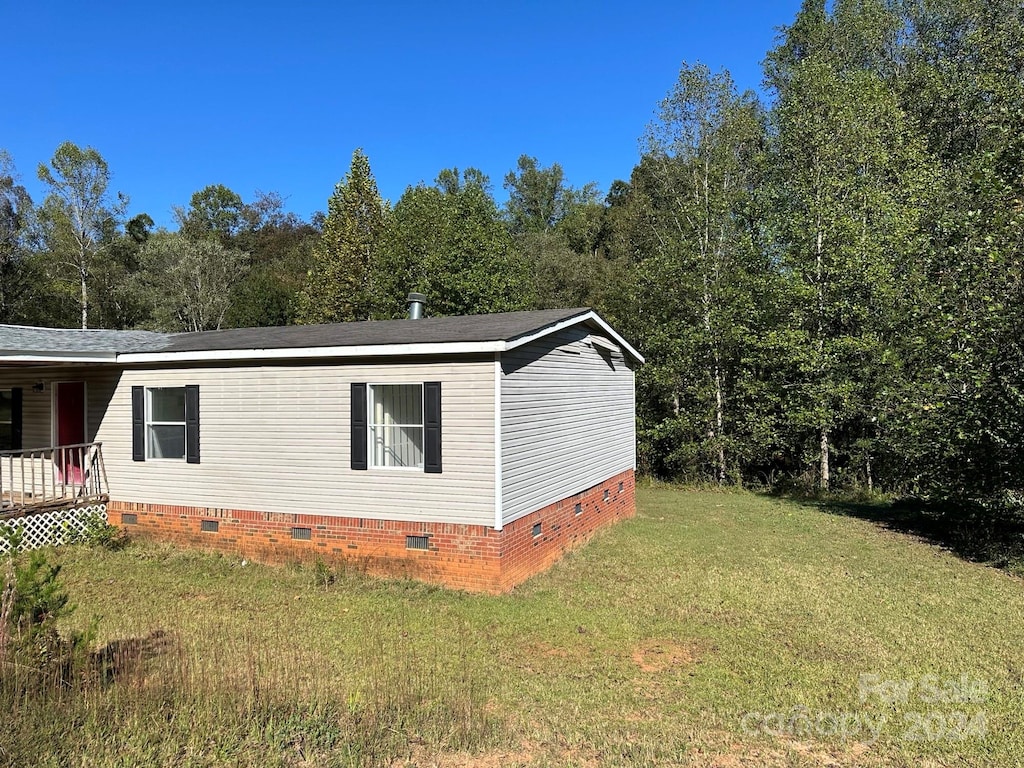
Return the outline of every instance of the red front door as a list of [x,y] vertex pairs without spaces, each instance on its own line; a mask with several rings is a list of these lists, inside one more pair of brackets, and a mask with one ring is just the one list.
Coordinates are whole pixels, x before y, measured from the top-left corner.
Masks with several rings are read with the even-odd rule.
[[[56,445],[61,446],[81,444],[86,442],[86,403],[84,382],[61,382],[55,384],[55,393]],[[82,450],[67,451],[61,462],[65,477],[69,477],[68,466],[81,467]]]

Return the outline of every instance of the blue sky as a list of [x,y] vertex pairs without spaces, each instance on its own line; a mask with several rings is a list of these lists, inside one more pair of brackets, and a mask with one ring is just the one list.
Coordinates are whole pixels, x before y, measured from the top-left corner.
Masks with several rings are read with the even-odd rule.
[[574,187],[593,180],[604,190],[617,178],[627,178],[639,157],[638,139],[685,61],[729,69],[741,89],[760,87],[760,64],[780,25],[791,23],[800,0],[624,3],[389,3],[385,4],[221,2],[130,3],[0,0],[0,17],[4,18],[7,90],[0,125],[0,147],[10,152],[34,200],[43,196],[35,171],[64,139],[97,148],[111,166],[114,188],[131,196],[131,213],[148,212],[160,225],[172,224],[172,205],[186,205],[193,192],[209,184],[226,184],[248,201],[256,190],[279,192],[302,218],[322,209],[358,146],[367,152],[382,195],[395,202],[409,184],[432,181],[443,167],[477,167],[490,177],[497,199],[503,200],[502,178],[525,152],[544,165],[560,162]]

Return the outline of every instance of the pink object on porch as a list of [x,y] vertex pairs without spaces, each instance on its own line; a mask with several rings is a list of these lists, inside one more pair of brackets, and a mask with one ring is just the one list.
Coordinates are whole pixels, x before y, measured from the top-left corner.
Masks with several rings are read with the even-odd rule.
[[57,469],[58,482],[69,485],[78,486],[83,486],[85,482],[85,474],[82,468],[75,465],[69,462],[63,470]]

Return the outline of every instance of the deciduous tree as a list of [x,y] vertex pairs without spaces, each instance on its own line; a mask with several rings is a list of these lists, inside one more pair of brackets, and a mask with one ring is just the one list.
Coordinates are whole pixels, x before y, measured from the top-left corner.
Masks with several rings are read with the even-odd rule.
[[98,151],[90,147],[83,149],[68,140],[58,147],[49,165],[39,164],[38,178],[46,184],[50,191],[42,206],[41,214],[47,246],[56,262],[55,279],[62,282],[75,281],[79,296],[81,328],[88,328],[89,304],[89,287],[92,268],[98,256],[105,249],[104,232],[119,225],[128,204],[127,198],[119,193],[114,200],[109,193],[110,172],[107,164]]

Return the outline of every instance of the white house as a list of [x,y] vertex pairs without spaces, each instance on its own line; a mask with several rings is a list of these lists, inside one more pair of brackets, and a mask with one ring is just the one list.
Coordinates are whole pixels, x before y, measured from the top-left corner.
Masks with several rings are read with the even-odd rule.
[[586,308],[467,316],[170,334],[0,326],[0,450],[0,484],[5,505],[32,510],[36,504],[51,506],[70,494],[95,496],[107,504],[108,519],[138,535],[238,553],[258,560],[343,559],[371,571],[402,575],[474,590],[504,591],[544,568],[602,526],[634,513],[634,369],[644,358],[596,313]]

